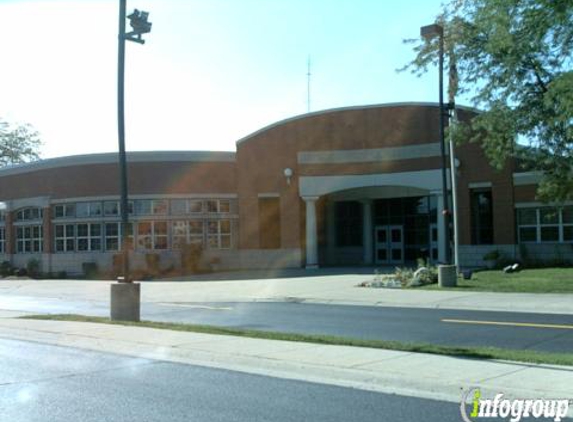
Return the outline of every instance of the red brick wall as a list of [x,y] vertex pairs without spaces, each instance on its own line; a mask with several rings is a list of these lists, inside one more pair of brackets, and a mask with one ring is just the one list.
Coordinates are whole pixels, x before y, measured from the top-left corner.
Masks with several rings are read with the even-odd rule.
[[[49,196],[54,199],[86,196],[119,195],[119,176],[117,164],[93,164],[91,165],[60,167],[0,177],[0,198],[7,200],[26,197]],[[128,165],[129,194],[141,194],[232,193],[236,193],[236,179],[235,162],[137,162]]]
[[[403,146],[438,142],[439,109],[433,106],[406,105],[339,110],[292,119],[264,129],[239,143],[237,150],[237,166],[239,203],[241,208],[241,246],[247,248],[258,248],[258,228],[247,220],[257,221],[256,208],[257,194],[267,192],[279,193],[281,197],[282,235],[283,247],[301,247],[304,236],[298,237],[295,230],[288,229],[303,226],[304,214],[296,204],[298,196],[298,177],[304,175],[364,174],[414,171],[441,168],[441,157],[382,162],[343,164],[297,164],[297,153],[301,151],[314,151],[368,149]],[[494,234],[496,243],[513,243],[515,237],[513,203],[512,170],[510,166],[501,171],[492,169],[478,144],[465,144],[456,148],[456,155],[460,161],[458,185],[460,244],[470,244],[470,225],[469,182],[491,182],[494,205]],[[290,187],[286,182],[283,172],[287,167],[292,169],[294,174]],[[462,120],[470,119],[473,113],[462,109],[457,116]]]

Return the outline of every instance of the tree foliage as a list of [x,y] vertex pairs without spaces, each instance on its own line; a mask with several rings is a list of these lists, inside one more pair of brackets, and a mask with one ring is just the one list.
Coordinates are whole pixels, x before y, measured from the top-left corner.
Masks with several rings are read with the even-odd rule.
[[0,166],[12,165],[37,160],[39,159],[39,150],[41,143],[38,132],[31,126],[27,124],[21,125],[12,125],[0,119]]
[[[538,191],[540,199],[560,201],[573,198],[573,0],[450,0],[443,8],[436,21],[444,27],[444,35],[446,68],[454,64],[458,77],[453,79],[453,91],[459,83],[458,93],[468,95],[473,100],[473,105],[483,111],[467,126],[459,125],[454,131],[455,140],[468,139],[481,142],[493,166],[502,167],[510,157],[527,165],[528,169],[541,171],[544,176]],[[404,40],[414,45],[415,59],[403,68],[420,75],[438,60],[438,39],[428,41],[418,40]]]

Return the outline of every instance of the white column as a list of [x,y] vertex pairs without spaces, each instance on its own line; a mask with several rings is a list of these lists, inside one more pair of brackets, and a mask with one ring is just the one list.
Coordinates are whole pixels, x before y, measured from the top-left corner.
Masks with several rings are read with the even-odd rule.
[[319,197],[302,197],[306,204],[306,269],[318,269],[318,253],[317,234],[316,211],[316,202]]
[[363,260],[364,264],[369,265],[373,264],[373,233],[372,210],[372,200],[368,199],[362,201],[363,207]]
[[442,213],[444,209],[444,200],[443,196],[441,192],[435,192],[437,199],[437,214],[438,248],[438,261],[442,263],[446,261],[446,254],[444,238],[445,236],[445,228],[444,219]]

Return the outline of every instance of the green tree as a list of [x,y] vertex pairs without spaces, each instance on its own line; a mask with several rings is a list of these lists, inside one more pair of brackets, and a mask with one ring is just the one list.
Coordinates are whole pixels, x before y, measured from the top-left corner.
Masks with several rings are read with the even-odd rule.
[[12,125],[5,121],[0,120],[0,166],[4,166],[38,160],[39,158],[39,150],[41,143],[38,132],[31,126],[27,124],[19,125]]
[[[560,201],[573,198],[573,0],[449,0],[435,21],[443,26],[447,68],[451,69],[451,96],[457,92],[471,97],[474,106],[483,111],[469,124],[456,126],[453,132],[456,141],[469,140],[481,142],[492,164],[498,168],[504,166],[509,158],[514,158],[528,169],[541,171],[544,177],[537,192],[540,199]],[[415,59],[404,67],[419,75],[425,73],[428,66],[437,63],[438,40],[404,40],[414,45]]]

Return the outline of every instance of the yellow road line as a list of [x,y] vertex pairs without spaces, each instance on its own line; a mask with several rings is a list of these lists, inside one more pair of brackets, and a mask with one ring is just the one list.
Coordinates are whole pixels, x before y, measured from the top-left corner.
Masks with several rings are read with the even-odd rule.
[[489,321],[479,320],[470,320],[448,319],[441,319],[442,322],[450,323],[469,324],[483,325],[506,326],[524,327],[535,328],[541,328],[560,329],[573,330],[573,325],[553,324],[534,323],[514,322]]
[[162,306],[177,307],[181,307],[197,309],[214,310],[220,310],[229,311],[233,310],[233,307],[214,306],[200,305],[187,304],[179,303],[157,303]]

